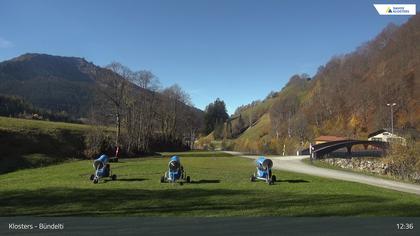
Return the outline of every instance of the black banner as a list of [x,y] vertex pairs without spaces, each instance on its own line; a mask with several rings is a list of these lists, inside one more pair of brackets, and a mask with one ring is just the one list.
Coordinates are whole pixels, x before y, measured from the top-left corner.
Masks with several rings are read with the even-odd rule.
[[111,235],[115,236],[124,235],[220,235],[358,235],[420,235],[420,218],[416,217],[411,218],[403,217],[319,217],[315,218],[303,217],[240,217],[218,218],[149,217],[30,217],[0,217],[0,235]]

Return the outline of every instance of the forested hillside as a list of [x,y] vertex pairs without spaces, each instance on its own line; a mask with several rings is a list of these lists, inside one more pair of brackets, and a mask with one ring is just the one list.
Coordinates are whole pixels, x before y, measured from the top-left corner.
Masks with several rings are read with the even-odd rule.
[[54,112],[63,112],[75,118],[86,117],[90,107],[93,96],[92,92],[95,80],[95,75],[97,71],[103,69],[92,64],[81,58],[53,56],[44,54],[25,54],[16,58],[6,61],[0,63],[0,94],[13,95],[21,97],[36,107]]
[[[105,68],[99,67],[81,58],[55,56],[43,54],[27,54],[0,63],[0,115],[6,116],[67,121],[67,119],[82,121],[91,125],[92,129],[86,136],[86,156],[95,155],[104,150],[115,150],[116,146],[120,147],[121,153],[129,155],[155,151],[164,149],[169,150],[188,149],[192,144],[202,129],[203,119],[203,112],[193,106],[188,95],[177,84],[164,88],[157,87],[157,78],[149,71],[132,71],[127,67],[117,62],[113,62]],[[104,131],[104,127],[116,127],[115,137],[110,138]]]
[[230,148],[244,151],[280,153],[284,150],[288,153],[293,153],[298,149],[306,145],[316,137],[320,135],[336,135],[354,138],[367,138],[367,133],[390,126],[390,108],[386,104],[396,102],[394,113],[394,126],[402,130],[420,130],[420,16],[417,15],[401,26],[389,25],[378,36],[362,45],[353,52],[343,55],[334,56],[327,64],[320,66],[317,73],[311,78],[307,75],[296,75],[291,77],[289,82],[281,91],[271,93],[264,101],[256,101],[249,105],[239,108],[235,114],[226,124],[226,138],[224,144]]

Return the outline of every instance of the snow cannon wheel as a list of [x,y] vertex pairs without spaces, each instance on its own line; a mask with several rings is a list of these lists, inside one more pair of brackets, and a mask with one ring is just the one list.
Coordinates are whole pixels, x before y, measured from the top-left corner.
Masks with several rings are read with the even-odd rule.
[[188,183],[190,183],[191,179],[190,180],[190,176],[187,176],[186,181]]
[[272,178],[271,178],[273,183],[277,181],[275,174],[274,176],[273,174]]
[[160,183],[164,183],[165,181],[165,177],[163,176],[161,176],[160,181]]
[[94,180],[95,175],[93,173],[90,177],[91,182],[93,180]]
[[251,182],[255,182],[255,180],[256,180],[254,175],[251,175],[250,180]]
[[113,174],[111,177],[111,178],[114,182],[117,178],[117,175]]

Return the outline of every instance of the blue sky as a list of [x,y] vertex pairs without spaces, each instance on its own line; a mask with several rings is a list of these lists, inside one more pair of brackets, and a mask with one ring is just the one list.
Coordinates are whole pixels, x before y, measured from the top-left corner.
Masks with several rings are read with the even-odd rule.
[[36,52],[57,55],[82,57],[102,67],[113,61],[118,61],[134,70],[147,69],[157,75],[164,87],[177,83],[190,94],[193,104],[202,109],[218,97],[225,100],[229,113],[233,113],[237,106],[259,99],[263,99],[271,90],[279,91],[293,74],[302,73],[314,74],[319,66],[325,64],[332,56],[350,52],[362,43],[371,39],[381,31],[390,22],[401,24],[407,20],[408,16],[379,16],[372,3],[418,3],[412,0],[397,1],[393,0],[304,1],[268,0],[259,1],[233,0],[175,0],[132,1],[126,0],[92,1],[82,0],[55,1],[39,0],[28,1],[18,0],[0,0],[0,61],[12,58],[27,52]]

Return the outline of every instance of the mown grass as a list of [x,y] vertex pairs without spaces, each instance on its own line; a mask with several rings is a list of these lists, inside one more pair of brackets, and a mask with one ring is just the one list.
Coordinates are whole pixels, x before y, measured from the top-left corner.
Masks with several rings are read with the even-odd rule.
[[74,161],[47,167],[17,171],[0,176],[0,216],[20,216],[24,215],[45,216],[356,216],[420,216],[420,197],[413,195],[350,182],[322,178],[287,172],[274,171],[279,181],[274,185],[270,186],[262,182],[249,182],[249,176],[255,169],[253,160],[215,152],[188,152],[179,154],[187,174],[191,176],[193,182],[182,186],[178,184],[159,183],[159,177],[167,170],[168,157],[175,153],[163,153],[163,157],[125,159],[117,163],[111,163],[113,172],[118,175],[118,181],[102,181],[94,186],[88,179],[93,170],[91,161]]

